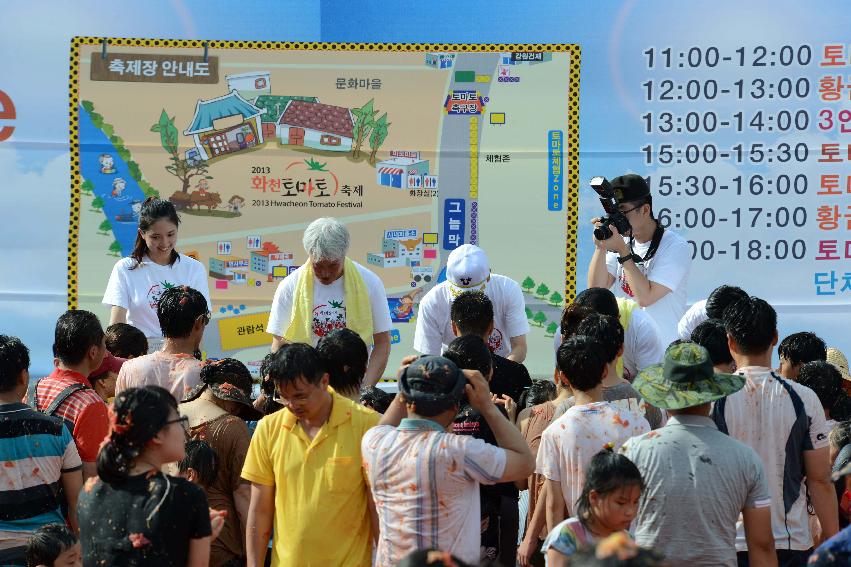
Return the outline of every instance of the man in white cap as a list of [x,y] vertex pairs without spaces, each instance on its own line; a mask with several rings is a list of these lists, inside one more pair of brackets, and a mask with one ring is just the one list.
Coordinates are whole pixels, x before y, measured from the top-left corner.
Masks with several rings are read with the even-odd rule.
[[519,363],[525,360],[527,348],[525,335],[530,331],[525,311],[525,302],[520,285],[508,277],[491,273],[487,256],[481,248],[470,244],[464,244],[451,252],[447,260],[446,274],[447,279],[430,290],[420,302],[413,348],[424,355],[439,355],[455,337],[451,324],[450,307],[456,296],[468,291],[482,291],[489,297],[493,305],[494,319],[494,328],[487,343],[493,353]]

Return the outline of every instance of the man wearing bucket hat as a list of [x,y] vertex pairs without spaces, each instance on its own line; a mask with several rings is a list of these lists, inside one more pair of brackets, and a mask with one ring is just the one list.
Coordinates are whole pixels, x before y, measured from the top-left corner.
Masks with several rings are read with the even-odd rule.
[[736,523],[741,513],[748,543],[749,559],[753,565],[777,565],[770,524],[771,498],[760,457],[751,448],[720,432],[709,416],[711,402],[738,391],[745,383],[744,376],[716,373],[707,349],[687,341],[673,346],[665,352],[664,363],[645,368],[632,383],[644,399],[655,406],[667,410],[671,416],[666,426],[655,431],[626,441],[621,450],[640,470],[646,486],[636,520],[635,536],[638,544],[661,552],[679,564],[715,566],[736,566]]
[[[661,333],[662,344],[668,344],[677,338],[677,326],[686,309],[686,290],[692,259],[690,246],[681,236],[663,227],[653,214],[652,197],[647,181],[639,175],[629,174],[611,179],[611,185],[618,208],[631,227],[627,234],[620,234],[614,224],[608,225],[612,235],[603,241],[594,237],[595,249],[589,267],[587,281],[589,287],[609,287],[617,296],[633,298],[655,320]],[[595,228],[601,226],[601,220],[598,216],[591,221]]]
[[[804,565],[813,547],[814,537],[809,526],[809,509],[811,504],[826,539],[838,532],[838,511],[835,491],[830,479],[829,442],[825,414],[818,397],[810,388],[784,378],[772,370],[772,353],[777,341],[777,315],[773,307],[760,298],[749,297],[729,305],[724,311],[723,320],[728,337],[728,344],[739,374],[746,379],[746,386],[734,394],[720,399],[714,404],[712,416],[719,430],[751,447],[761,458],[771,492],[773,533],[780,566]],[[736,543],[740,565],[746,565],[749,544],[739,524]]]
[[525,311],[525,302],[521,288],[517,282],[505,276],[491,273],[489,262],[484,250],[475,245],[465,244],[452,251],[448,256],[446,268],[446,280],[432,288],[422,299],[420,303],[414,340],[414,349],[422,354],[439,355],[455,337],[452,327],[450,309],[455,298],[467,291],[482,291],[489,297],[493,305],[494,319],[494,328],[488,340],[489,348],[496,354],[519,363],[525,360],[527,347],[525,335],[530,331]]
[[[436,548],[451,553],[463,561],[477,564],[480,556],[480,510],[479,485],[515,481],[527,477],[534,469],[534,460],[521,433],[493,404],[486,379],[477,371],[460,369],[449,359],[436,355],[404,360],[411,363],[400,370],[399,381],[400,392],[378,426],[367,432],[362,439],[363,462],[378,512],[381,527],[375,565],[393,566],[415,549]],[[484,416],[499,446],[491,445],[470,436],[453,434],[450,429],[465,391],[471,406]]]

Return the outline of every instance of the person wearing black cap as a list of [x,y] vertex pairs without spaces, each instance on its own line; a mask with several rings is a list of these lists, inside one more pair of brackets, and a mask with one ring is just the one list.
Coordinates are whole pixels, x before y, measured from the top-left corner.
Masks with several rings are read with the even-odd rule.
[[[653,214],[652,197],[647,181],[639,175],[629,174],[614,178],[611,183],[619,209],[629,222],[631,229],[625,234],[620,234],[614,225],[608,225],[613,235],[602,241],[594,238],[595,250],[589,267],[587,283],[589,287],[609,287],[617,296],[633,298],[656,322],[661,333],[662,344],[668,344],[677,338],[677,325],[686,308],[686,288],[691,265],[691,251],[687,242],[679,235],[662,227]],[[601,226],[601,218],[591,219],[595,227]]]
[[[437,356],[426,356],[418,358],[406,358],[399,375],[399,394],[376,427],[366,432],[360,444],[364,467],[378,514],[380,529],[375,565],[396,565],[409,553],[418,549],[440,549],[468,563],[478,563],[481,551],[479,484],[516,481],[527,477],[534,469],[534,459],[521,433],[494,405],[486,380],[479,371],[462,369],[449,359]],[[470,436],[453,434],[450,429],[465,391],[470,405],[484,416],[499,446],[491,445]]]

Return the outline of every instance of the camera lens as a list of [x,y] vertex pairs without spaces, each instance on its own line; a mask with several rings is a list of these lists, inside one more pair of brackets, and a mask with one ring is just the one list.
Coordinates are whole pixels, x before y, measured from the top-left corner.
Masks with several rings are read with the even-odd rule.
[[602,241],[612,237],[613,233],[612,232],[607,225],[608,224],[604,224],[594,229],[594,236],[597,240]]

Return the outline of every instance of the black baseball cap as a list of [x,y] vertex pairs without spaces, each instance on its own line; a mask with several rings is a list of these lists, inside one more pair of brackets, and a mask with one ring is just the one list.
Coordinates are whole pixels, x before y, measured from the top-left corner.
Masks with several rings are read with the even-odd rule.
[[646,180],[638,174],[627,174],[615,178],[610,182],[618,204],[622,203],[635,201],[649,197],[651,195],[649,186]]
[[461,371],[454,362],[441,356],[422,356],[414,361],[402,371],[399,381],[399,388],[407,403],[413,403],[426,414],[435,415],[450,408],[454,404],[459,403],[465,390],[466,379]]

